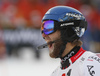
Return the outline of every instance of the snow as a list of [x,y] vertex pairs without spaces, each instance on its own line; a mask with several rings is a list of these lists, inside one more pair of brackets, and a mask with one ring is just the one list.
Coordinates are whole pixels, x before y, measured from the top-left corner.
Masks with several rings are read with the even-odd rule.
[[47,49],[46,50],[42,50],[41,53],[41,58],[37,60],[34,56],[33,52],[31,52],[33,51],[27,48],[25,48],[20,51],[20,55],[19,58],[14,57],[16,56],[8,57],[4,58],[6,59],[0,60],[0,76],[50,76],[50,75],[57,67],[58,66],[60,65],[60,59],[54,59],[49,57],[49,53]]

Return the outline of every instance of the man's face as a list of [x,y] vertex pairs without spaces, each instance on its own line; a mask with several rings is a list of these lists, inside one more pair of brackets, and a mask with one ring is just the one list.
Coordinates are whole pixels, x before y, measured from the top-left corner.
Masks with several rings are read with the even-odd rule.
[[[60,31],[57,31],[49,35],[46,35],[46,34],[42,33],[42,35],[46,42],[48,43],[56,40],[59,40],[59,41],[55,42],[55,43],[51,44],[48,45],[48,48],[49,48],[49,55],[50,55],[50,57],[55,58],[58,56],[61,48],[62,42],[61,39],[60,39],[61,37],[60,37]],[[59,39],[60,39],[60,40]]]

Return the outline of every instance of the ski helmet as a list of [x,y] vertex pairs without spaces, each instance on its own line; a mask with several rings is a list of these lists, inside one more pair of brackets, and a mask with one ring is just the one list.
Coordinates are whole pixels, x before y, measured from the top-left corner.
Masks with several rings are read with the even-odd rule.
[[66,30],[66,35],[63,36],[65,37],[61,37],[64,38],[66,37],[64,36],[68,36],[65,38],[67,38],[67,42],[68,40],[69,42],[75,40],[75,39],[79,39],[81,36],[82,38],[82,36],[87,28],[87,22],[85,18],[82,13],[75,9],[71,7],[65,6],[56,6],[52,8],[47,11],[42,20],[42,22],[48,20],[53,20],[58,22],[59,24],[60,22],[60,26],[56,25],[54,26],[58,27],[57,26],[61,29],[62,29],[63,34]]

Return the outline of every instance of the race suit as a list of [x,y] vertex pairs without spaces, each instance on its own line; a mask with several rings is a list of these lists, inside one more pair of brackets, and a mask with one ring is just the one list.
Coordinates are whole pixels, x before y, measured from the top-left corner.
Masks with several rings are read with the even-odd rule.
[[83,50],[82,47],[76,46],[78,47],[74,47],[67,55],[62,58],[61,59],[61,65],[50,75],[53,76],[100,76],[100,60],[99,55],[98,57],[96,53],[94,53],[87,51]]

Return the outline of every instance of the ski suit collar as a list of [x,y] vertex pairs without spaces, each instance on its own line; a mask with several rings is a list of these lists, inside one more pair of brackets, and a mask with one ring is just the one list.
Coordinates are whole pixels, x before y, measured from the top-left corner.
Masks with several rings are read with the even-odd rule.
[[83,51],[83,48],[79,46],[77,46],[73,48],[68,54],[63,57],[61,57],[61,69],[64,69],[68,67],[76,61],[85,51],[84,49]]

